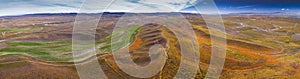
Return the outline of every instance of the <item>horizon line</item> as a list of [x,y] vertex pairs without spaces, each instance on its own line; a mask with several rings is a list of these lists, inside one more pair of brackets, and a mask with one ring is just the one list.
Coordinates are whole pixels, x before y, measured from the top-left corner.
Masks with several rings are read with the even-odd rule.
[[[110,13],[139,13],[144,14],[159,13],[182,13],[193,14],[208,15],[216,15],[214,14],[206,13],[202,13],[190,12],[186,11],[172,12],[112,12],[106,11],[108,12],[88,12],[84,13],[76,12],[61,12],[45,13],[34,13],[22,14],[18,14],[12,15],[14,14],[10,15],[0,15],[0,17],[15,17],[19,16],[34,15],[41,15],[46,14],[44,15],[49,14],[95,14]],[[236,14],[256,14],[271,13],[286,13],[284,12],[238,12],[224,13],[220,13],[222,12],[218,13],[221,15]]]

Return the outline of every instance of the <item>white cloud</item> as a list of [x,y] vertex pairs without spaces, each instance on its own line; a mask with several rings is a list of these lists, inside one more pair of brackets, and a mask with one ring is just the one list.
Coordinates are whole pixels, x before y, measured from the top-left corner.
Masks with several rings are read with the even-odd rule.
[[[89,2],[83,6],[86,8],[80,10],[80,12],[103,12],[103,9],[108,9],[105,11],[116,12],[151,12],[176,11],[180,11],[180,10],[190,6],[196,2],[196,0],[115,0],[115,1],[112,5],[107,8],[105,7],[111,2],[107,0],[85,0]],[[0,16],[11,15],[29,14],[36,13],[61,13],[78,12],[84,0],[1,0],[0,3]]]

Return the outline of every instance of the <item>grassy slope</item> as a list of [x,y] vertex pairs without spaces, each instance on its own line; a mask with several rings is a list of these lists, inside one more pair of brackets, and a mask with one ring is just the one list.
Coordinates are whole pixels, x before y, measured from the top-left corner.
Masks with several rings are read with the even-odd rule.
[[[100,47],[100,50],[103,50],[107,52],[111,52],[112,48],[111,50],[111,47],[114,46],[114,49],[112,50],[117,50],[129,45],[133,40],[137,32],[140,30],[141,26],[131,26],[129,27],[127,28],[129,29],[124,28],[120,28],[114,31],[113,34],[102,40],[103,41],[107,42],[106,43],[104,46]],[[125,31],[128,30],[128,32],[126,32],[125,36],[124,33],[120,33]],[[116,38],[113,41],[115,42],[111,42],[112,38]],[[129,42],[125,42],[128,40],[129,40]]]
[[43,28],[38,26],[34,26],[32,27],[18,28],[2,28],[1,27],[0,32],[19,32],[28,31],[41,29]]
[[43,60],[48,61],[67,61],[73,58],[70,57],[72,56],[65,55],[63,54],[70,53],[71,51],[71,41],[58,41],[56,42],[9,42],[7,43],[8,47],[0,50],[0,54],[4,55],[8,54],[15,55],[28,55],[34,57],[36,57]]
[[[38,58],[45,61],[60,61],[58,62],[67,61],[71,61],[73,58],[71,52],[72,52],[71,48],[72,42],[70,41],[56,41],[54,42],[7,42],[8,47],[3,49],[0,49],[0,54],[5,55],[10,55],[14,56],[19,55],[27,55]],[[113,33],[115,35],[111,35],[106,38],[97,42],[101,44],[106,44],[100,47],[101,52],[102,51],[106,51],[107,52],[111,50],[111,44],[114,44],[115,48],[117,48],[119,49],[126,46],[131,42],[132,42],[134,37],[136,33],[140,28],[140,26],[133,26],[128,29],[126,29],[122,28],[117,30]],[[2,29],[2,31],[9,32],[18,32],[23,31],[32,30],[36,28],[31,27],[29,28],[14,28]],[[113,43],[110,43],[111,41],[112,36],[118,36],[122,35],[121,31],[126,31],[124,30],[128,30],[127,34]],[[130,41],[129,43],[125,43],[125,39],[129,39]]]

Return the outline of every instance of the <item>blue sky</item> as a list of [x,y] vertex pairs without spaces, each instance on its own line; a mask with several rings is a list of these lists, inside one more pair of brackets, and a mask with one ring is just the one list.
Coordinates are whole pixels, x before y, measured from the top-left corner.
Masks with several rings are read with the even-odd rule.
[[232,13],[249,12],[283,12],[290,12],[295,13],[299,12],[300,6],[300,0],[215,0],[221,12],[222,11],[224,13]]
[[[224,14],[231,13],[247,13],[251,12],[252,13],[268,13],[279,12],[283,12],[290,13],[299,14],[300,10],[300,0],[214,0],[220,12]],[[189,8],[185,8],[184,11],[192,11],[195,9],[192,7],[187,7]]]
[[[79,12],[80,7],[84,1],[85,0],[0,0],[0,16],[15,15],[29,14],[40,13],[68,13]],[[299,12],[299,8],[300,0],[215,0],[216,3],[221,13],[229,13],[252,12],[295,12],[295,13]],[[115,0],[115,1],[112,5],[108,7],[106,11],[111,12],[174,12],[183,11],[188,12],[192,12],[195,10],[191,7],[193,4],[197,4],[197,0]],[[100,9],[100,12],[98,7],[103,7],[111,2],[108,0],[88,0],[86,1],[91,1],[89,5],[87,10],[82,11],[80,12],[93,13],[102,12]]]

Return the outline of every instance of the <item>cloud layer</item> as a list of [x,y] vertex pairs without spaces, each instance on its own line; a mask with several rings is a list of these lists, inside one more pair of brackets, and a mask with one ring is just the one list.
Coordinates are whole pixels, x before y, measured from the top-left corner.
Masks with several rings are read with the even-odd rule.
[[[13,15],[31,14],[34,13],[62,13],[79,12],[80,7],[81,7],[84,2],[84,0],[0,0],[0,16]],[[106,8],[106,11],[113,12],[153,12],[174,11],[179,11],[196,3],[196,0],[115,0],[112,4],[112,5]],[[87,6],[86,4],[85,9],[80,11],[81,12],[87,13],[92,12],[103,12],[103,10],[102,11],[100,7],[104,7],[102,9],[104,9],[110,2],[109,0],[86,0]]]

